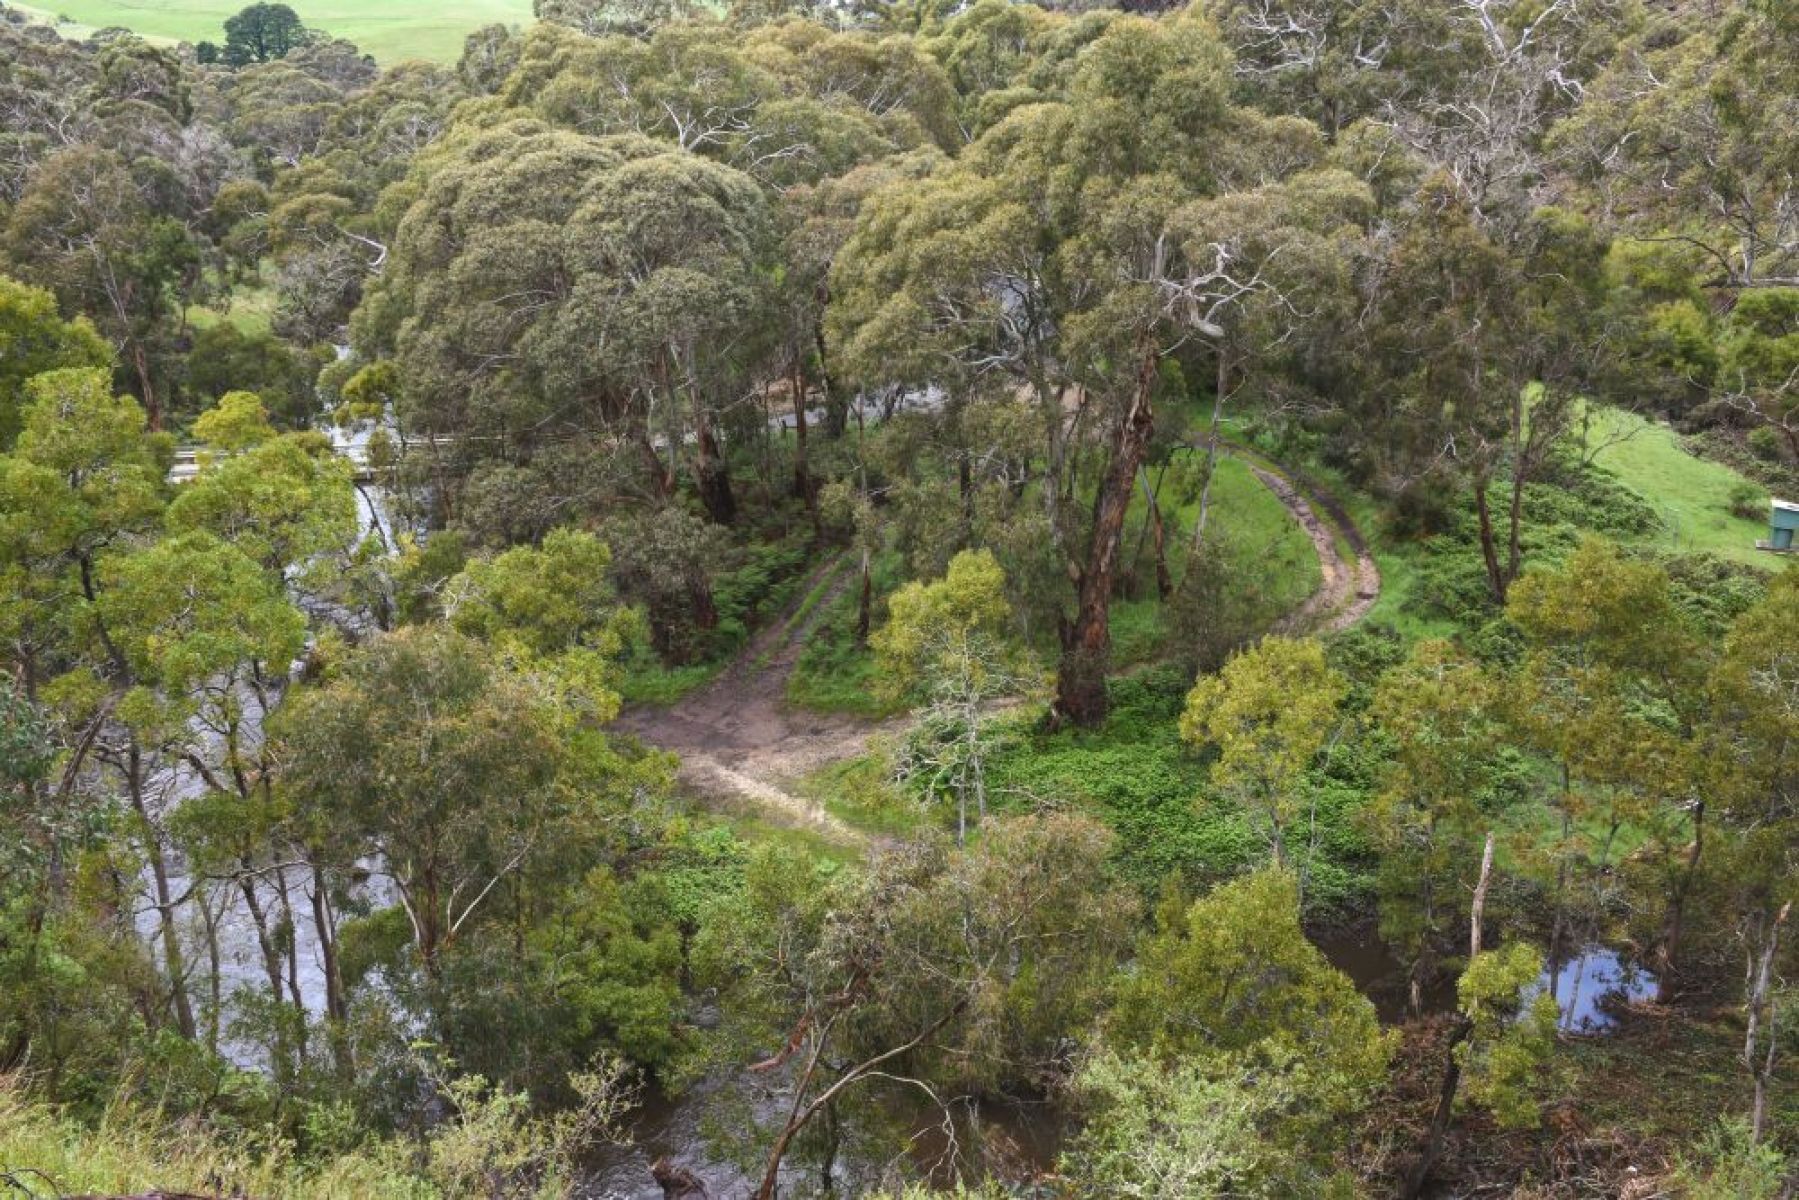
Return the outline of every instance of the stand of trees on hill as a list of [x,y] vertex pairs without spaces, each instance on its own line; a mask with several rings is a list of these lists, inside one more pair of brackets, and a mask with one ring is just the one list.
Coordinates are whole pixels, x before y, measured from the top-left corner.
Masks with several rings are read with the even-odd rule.
[[[1208,0],[1152,11],[1035,3],[633,4],[543,0],[531,29],[478,29],[455,67],[373,61],[275,3],[231,16],[217,45],[161,47],[117,28],[76,43],[0,9],[0,1179],[32,1195],[184,1186],[219,1195],[571,1196],[647,1095],[696,1106],[704,1134],[654,1170],[671,1197],[725,1163],[749,1194],[1300,1196],[1513,1194],[1786,1197],[1797,1185],[1793,902],[1799,892],[1799,573],[1709,543],[1677,480],[1646,496],[1601,465],[1644,427],[1737,469],[1739,518],[1799,477],[1799,9],[1778,0],[1692,5],[1616,0]],[[656,737],[709,685],[745,712],[782,700],[836,710],[825,730],[905,710],[890,736],[743,786],[752,815],[695,784]],[[1387,589],[1360,625],[1298,606],[1332,564],[1288,561],[1261,454],[1278,458],[1344,564],[1373,539]],[[1583,1038],[1548,990],[1601,946],[1654,976],[1612,1042]],[[989,1116],[1011,1102],[1058,1135],[1027,1171]],[[1338,969],[1346,931],[1390,959],[1367,979]]]

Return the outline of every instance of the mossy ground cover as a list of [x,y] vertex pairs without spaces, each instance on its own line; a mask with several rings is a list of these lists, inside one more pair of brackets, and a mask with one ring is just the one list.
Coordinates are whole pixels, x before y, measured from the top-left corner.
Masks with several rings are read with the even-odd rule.
[[[1116,831],[1119,869],[1149,896],[1171,883],[1196,894],[1266,859],[1270,850],[1249,815],[1234,801],[1216,794],[1208,782],[1208,759],[1181,741],[1176,722],[1191,682],[1177,666],[1158,666],[1115,679],[1111,686],[1113,711],[1099,730],[1045,730],[1032,714],[1022,713],[1007,726],[990,768],[990,792],[997,808],[1028,808],[1043,804],[1070,804],[1092,813]],[[1366,801],[1367,789],[1353,751],[1344,748],[1306,783],[1316,816],[1301,844],[1310,841],[1308,906],[1321,915],[1361,903],[1371,885],[1372,856],[1354,816]]]
[[[1460,1112],[1437,1172],[1437,1195],[1739,1197],[1785,1194],[1755,1190],[1693,1188],[1691,1178],[1715,1167],[1698,1143],[1724,1121],[1746,1118],[1751,1089],[1740,1059],[1743,1030],[1738,1009],[1706,1002],[1631,1011],[1608,1036],[1563,1037],[1536,1079],[1543,1117],[1534,1127],[1505,1130],[1474,1108]],[[1391,1154],[1392,1146],[1417,1144],[1440,1095],[1446,1036],[1453,1022],[1441,1020],[1408,1024],[1393,1076],[1382,1097],[1369,1107],[1362,1151],[1364,1177],[1397,1185],[1409,1159]],[[1792,1131],[1799,1127],[1799,1083],[1776,1077],[1772,1112],[1776,1146],[1792,1151]],[[1543,1186],[1546,1179],[1580,1180],[1578,1189]],[[1369,1194],[1390,1194],[1384,1186],[1374,1186]]]
[[[1723,1116],[1748,1116],[1751,1083],[1740,1059],[1744,1029],[1741,1007],[1730,1000],[1713,1004],[1709,999],[1672,1010],[1654,1010],[1628,1016],[1611,1037],[1571,1039],[1565,1092],[1569,1103],[1578,1102],[1587,1120],[1629,1131],[1638,1136],[1684,1142]],[[1799,1150],[1799,1078],[1788,1072],[1775,1074],[1769,1123],[1786,1150]]]

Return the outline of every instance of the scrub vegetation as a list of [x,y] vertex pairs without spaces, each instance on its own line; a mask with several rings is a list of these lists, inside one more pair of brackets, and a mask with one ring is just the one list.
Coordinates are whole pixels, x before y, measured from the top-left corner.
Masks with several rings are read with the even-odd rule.
[[0,7],[0,1190],[28,1197],[1092,1197],[1597,1197],[1780,1200],[1798,1189],[1799,570],[1771,548],[1799,491],[1799,9],[1775,0],[1194,0],[1193,4],[544,1],[522,8],[126,8],[73,0],[66,17]]

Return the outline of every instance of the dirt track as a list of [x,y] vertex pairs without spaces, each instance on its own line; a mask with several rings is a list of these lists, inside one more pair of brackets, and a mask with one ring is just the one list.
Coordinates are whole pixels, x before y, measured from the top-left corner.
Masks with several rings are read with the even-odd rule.
[[852,582],[855,574],[847,557],[837,557],[814,569],[800,585],[799,596],[808,596],[822,582],[827,588],[803,618],[791,613],[761,630],[723,673],[671,706],[635,708],[618,719],[617,727],[680,756],[682,780],[706,796],[737,800],[756,812],[848,842],[866,841],[865,837],[810,800],[790,790],[795,781],[816,767],[860,755],[874,734],[899,727],[903,722],[873,723],[850,716],[813,713],[791,707],[785,702],[788,679],[808,636],[831,602]]
[[[808,637],[835,598],[856,580],[849,556],[838,556],[816,567],[798,587],[802,598],[824,585],[819,598],[802,617],[796,610],[763,628],[721,675],[669,707],[638,707],[622,715],[616,726],[681,757],[680,779],[707,798],[742,805],[745,810],[858,846],[870,839],[792,789],[797,780],[816,768],[863,754],[873,736],[902,732],[908,718],[871,722],[848,715],[821,714],[793,708],[785,701],[788,680]],[[1364,617],[1378,597],[1381,577],[1357,527],[1333,497],[1244,446],[1225,443],[1219,451],[1241,458],[1304,528],[1318,556],[1323,579],[1317,591],[1276,626],[1283,633],[1315,633],[1339,631]]]
[[[1310,538],[1321,568],[1321,584],[1314,594],[1275,625],[1278,633],[1329,633],[1346,629],[1366,616],[1378,599],[1381,585],[1379,570],[1357,525],[1337,500],[1302,476],[1294,474],[1258,453],[1236,443],[1220,444],[1220,452],[1241,458],[1261,482],[1279,499]],[[1345,554],[1338,538],[1347,543],[1351,553]]]

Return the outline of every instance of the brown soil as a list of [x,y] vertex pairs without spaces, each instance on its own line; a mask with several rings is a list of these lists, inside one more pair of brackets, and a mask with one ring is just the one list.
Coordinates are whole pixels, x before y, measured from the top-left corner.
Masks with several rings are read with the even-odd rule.
[[[1342,631],[1364,618],[1378,599],[1381,585],[1379,570],[1360,532],[1340,502],[1317,485],[1234,442],[1220,448],[1244,460],[1259,480],[1277,497],[1309,536],[1319,561],[1322,579],[1316,592],[1275,626],[1282,633],[1326,633]],[[1344,554],[1337,538],[1348,543],[1353,557]]]
[[863,754],[872,736],[898,723],[872,723],[852,716],[806,712],[787,704],[787,681],[821,615],[855,578],[846,556],[819,565],[799,586],[802,598],[828,579],[827,589],[803,619],[793,612],[763,628],[724,672],[671,706],[633,709],[620,717],[617,727],[681,757],[680,779],[707,797],[733,800],[780,823],[810,829],[844,842],[861,843],[868,839],[815,802],[792,791],[796,781],[816,768]]

